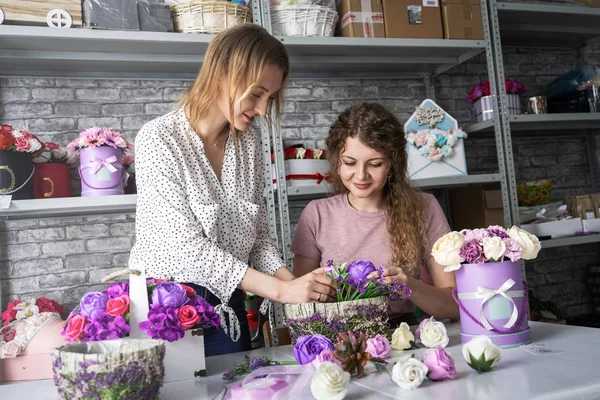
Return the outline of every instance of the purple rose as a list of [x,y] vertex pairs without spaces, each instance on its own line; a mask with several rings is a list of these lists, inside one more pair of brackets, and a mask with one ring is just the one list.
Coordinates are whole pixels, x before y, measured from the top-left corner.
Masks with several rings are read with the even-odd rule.
[[423,362],[429,369],[428,378],[432,380],[453,379],[457,376],[453,358],[442,348],[438,346],[436,349],[428,351],[424,357]]
[[508,235],[503,227],[495,225],[493,226],[488,226],[487,230],[490,236],[495,237],[499,237],[503,239],[508,237]]
[[173,342],[182,338],[185,334],[182,328],[181,328],[176,308],[170,307],[161,307],[157,305],[153,305],[148,312],[148,320],[140,323],[139,325],[140,329],[147,331],[147,335],[154,339],[161,339],[169,342]]
[[158,305],[162,307],[169,307],[178,308],[186,304],[188,298],[185,289],[177,283],[171,282],[158,282],[152,293],[152,305]]
[[354,262],[347,266],[346,270],[349,275],[348,282],[349,283],[354,286],[358,286],[362,283],[366,283],[368,280],[367,276],[371,273],[377,271],[374,265],[371,261],[363,260],[359,260]]
[[105,292],[110,298],[114,298],[129,294],[129,282],[124,282],[122,283],[113,283]]
[[105,311],[107,302],[109,298],[108,294],[97,292],[89,292],[81,299],[80,304],[79,314],[88,318],[91,320],[95,320],[99,318]]
[[297,362],[301,365],[309,364],[324,350],[334,351],[334,344],[325,336],[318,334],[313,335],[303,336],[299,337],[293,348],[294,356]]
[[378,334],[373,338],[367,340],[367,346],[366,351],[374,357],[383,359],[388,358],[391,354],[392,349],[390,344],[387,338],[383,336]]
[[485,263],[486,259],[482,247],[477,240],[474,239],[467,242],[462,245],[459,253],[460,257],[466,260],[466,262],[472,264]]

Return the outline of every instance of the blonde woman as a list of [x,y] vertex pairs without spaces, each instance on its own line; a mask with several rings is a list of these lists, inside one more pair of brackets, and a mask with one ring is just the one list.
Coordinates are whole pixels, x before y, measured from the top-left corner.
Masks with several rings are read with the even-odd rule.
[[284,46],[259,26],[248,24],[234,27],[216,36],[209,45],[199,75],[184,95],[177,110],[145,124],[136,137],[136,173],[138,196],[136,222],[136,241],[129,260],[132,267],[144,267],[148,276],[188,283],[221,313],[221,329],[205,333],[206,356],[250,350],[250,337],[241,289],[282,303],[321,302],[334,300],[334,282],[320,271],[294,281],[269,237],[263,189],[263,168],[258,136],[249,128],[254,119],[267,116],[273,102],[279,118],[282,88],[288,76],[289,62]]
[[407,167],[406,141],[402,126],[394,115],[379,104],[370,103],[352,106],[342,112],[331,128],[327,139],[328,157],[332,168],[334,196],[309,203],[301,215],[292,244],[294,255],[294,275],[303,276],[332,260],[337,263],[362,259],[372,261],[376,267],[384,266],[385,282],[389,284],[395,281],[403,282],[413,291],[409,300],[390,301],[390,316],[393,322],[410,321],[416,305],[427,313],[439,317],[459,319],[458,308],[451,295],[452,288],[456,286],[454,273],[448,273],[431,257],[431,249],[437,239],[450,231],[447,221],[437,201],[432,195],[419,192],[411,187],[406,173]]

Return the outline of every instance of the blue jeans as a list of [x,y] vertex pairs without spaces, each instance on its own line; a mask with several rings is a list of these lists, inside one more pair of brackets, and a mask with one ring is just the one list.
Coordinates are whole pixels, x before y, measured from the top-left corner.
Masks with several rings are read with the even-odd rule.
[[[207,357],[231,353],[247,351],[251,350],[251,338],[243,295],[241,290],[236,289],[228,303],[228,304],[234,311],[239,321],[241,331],[239,340],[235,343],[225,332],[223,328],[208,328],[204,330],[204,334],[205,356]],[[214,307],[222,302],[214,294],[204,287],[191,283],[184,283],[196,290],[198,295],[202,297]],[[227,317],[225,323],[229,326]],[[234,327],[229,327],[230,331]]]

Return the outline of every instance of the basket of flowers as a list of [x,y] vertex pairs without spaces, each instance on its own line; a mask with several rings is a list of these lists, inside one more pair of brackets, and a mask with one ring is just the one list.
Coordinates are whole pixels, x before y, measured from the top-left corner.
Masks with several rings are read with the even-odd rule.
[[34,184],[34,192],[35,198],[53,198],[70,197],[72,194],[71,181],[71,165],[77,162],[79,158],[78,153],[66,147],[50,142],[46,142],[38,155],[33,160],[36,166],[33,178]]
[[42,148],[43,146],[39,139],[34,135],[24,130],[15,129],[10,125],[2,124],[0,127],[0,194],[5,195],[12,195],[12,199],[32,199],[34,196],[34,185],[32,180],[35,169],[32,159]]
[[[486,80],[479,83],[470,90],[466,98],[467,102],[474,103],[476,122],[480,122],[493,119],[494,115],[492,99],[489,81]],[[520,96],[525,93],[526,93],[527,89],[525,85],[517,81],[509,79],[505,79],[505,90],[507,97],[509,113],[512,114],[521,114],[521,107]]]

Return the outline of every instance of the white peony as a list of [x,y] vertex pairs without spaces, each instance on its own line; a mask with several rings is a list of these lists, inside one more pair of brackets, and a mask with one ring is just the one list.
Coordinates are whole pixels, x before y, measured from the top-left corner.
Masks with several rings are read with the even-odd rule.
[[498,237],[485,237],[483,240],[483,249],[485,257],[489,260],[493,261],[497,261],[501,259],[505,254],[506,246],[502,238]]
[[316,400],[341,400],[345,398],[350,378],[350,374],[346,372],[337,364],[330,362],[322,362],[312,376],[311,385],[311,392]]
[[541,245],[540,242],[536,236],[515,226],[514,226],[507,231],[508,236],[515,241],[521,246],[522,252],[521,258],[527,260],[535,259],[538,253],[541,249]]
[[420,331],[420,337],[421,343],[425,346],[429,348],[435,348],[439,347],[444,348],[448,345],[449,339],[445,325],[441,322],[437,321],[427,321],[421,326]]
[[422,383],[428,372],[427,366],[415,358],[411,357],[407,357],[394,364],[392,371],[392,380],[401,388],[410,390],[418,388]]
[[450,232],[436,241],[434,245],[431,253],[437,263],[445,267],[444,271],[448,272],[456,270],[460,268],[460,263],[465,260],[460,255],[460,250],[465,241],[464,235],[458,232]]
[[493,368],[501,358],[500,352],[500,348],[492,342],[490,338],[484,335],[480,335],[470,340],[470,341],[463,345],[462,350],[462,355],[469,366],[480,373],[487,372]]
[[406,322],[402,322],[398,328],[393,332],[391,345],[392,349],[397,350],[406,350],[412,348],[411,340],[413,343],[415,339],[413,334],[410,330],[409,326]]

